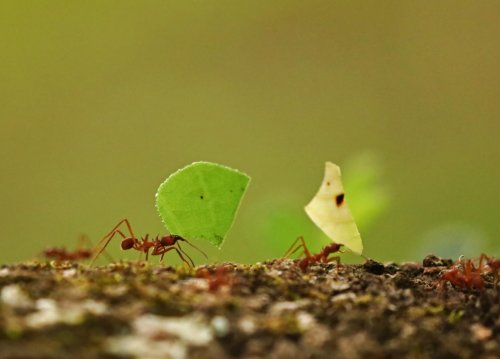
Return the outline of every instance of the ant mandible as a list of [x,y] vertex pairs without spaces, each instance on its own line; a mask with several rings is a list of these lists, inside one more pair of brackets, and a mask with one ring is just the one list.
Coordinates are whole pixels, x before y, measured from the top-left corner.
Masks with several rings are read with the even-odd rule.
[[[194,263],[190,256],[182,249],[180,242],[184,242],[196,249],[208,259],[205,253],[185,239],[178,235],[172,235],[172,234],[161,236],[157,235],[154,239],[149,239],[149,235],[147,233],[144,237],[138,238],[134,235],[132,228],[128,219],[123,219],[106,235],[99,241],[95,248],[96,250],[101,244],[102,246],[96,253],[90,264],[91,266],[101,253],[102,253],[113,238],[117,234],[122,237],[121,246],[122,250],[134,249],[145,254],[147,261],[150,254],[156,256],[160,256],[160,262],[162,262],[165,254],[172,250],[176,251],[182,261],[189,267],[195,267]],[[120,228],[124,223],[128,230],[129,234],[128,236],[123,233]]]
[[337,263],[337,269],[340,265],[340,257],[338,256],[333,257],[329,258],[330,254],[340,252],[340,250],[343,245],[341,244],[333,243],[326,246],[317,254],[311,254],[306,245],[304,238],[300,236],[293,242],[289,249],[285,252],[284,257],[287,258],[295,253],[302,248],[304,253],[305,257],[298,261],[298,265],[304,273],[311,263],[328,263],[334,261]]

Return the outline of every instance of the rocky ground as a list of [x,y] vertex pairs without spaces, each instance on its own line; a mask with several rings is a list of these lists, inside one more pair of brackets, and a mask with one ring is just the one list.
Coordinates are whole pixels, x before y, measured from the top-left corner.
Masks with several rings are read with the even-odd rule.
[[455,288],[449,283],[439,280],[440,275],[452,265],[451,261],[428,257],[423,263],[383,264],[370,261],[362,265],[342,265],[339,269],[333,264],[311,265],[304,273],[293,260],[277,260],[253,265],[225,264],[198,267],[194,269],[166,267],[142,262],[121,262],[102,267],[92,268],[74,263],[27,263],[0,266],[0,358],[280,358],[500,358],[500,308],[499,285],[494,286],[492,273],[483,273],[484,289]]

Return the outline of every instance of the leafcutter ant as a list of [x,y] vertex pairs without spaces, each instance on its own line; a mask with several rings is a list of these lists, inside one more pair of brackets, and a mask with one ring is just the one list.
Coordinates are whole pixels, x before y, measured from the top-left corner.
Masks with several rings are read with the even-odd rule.
[[481,276],[483,255],[481,256],[477,269],[471,258],[464,263],[461,256],[457,263],[452,266],[449,270],[443,272],[439,280],[441,282],[437,285],[440,289],[444,288],[445,283],[448,282],[457,287],[464,289],[468,289],[480,291],[484,288],[484,281]]
[[[93,256],[92,243],[86,235],[82,235],[78,242],[77,248],[73,251],[68,250],[64,247],[51,247],[46,249],[42,251],[41,255],[46,258],[50,260],[63,261],[76,261],[89,259]],[[107,258],[112,259],[107,253],[104,254],[109,257]]]
[[340,257],[338,256],[330,257],[331,254],[339,252],[343,245],[341,244],[333,243],[326,246],[317,254],[311,254],[306,245],[304,238],[301,236],[295,240],[283,256],[287,258],[295,253],[301,249],[303,249],[303,253],[305,257],[298,261],[298,265],[304,273],[311,263],[328,263],[334,261],[336,262],[338,268],[340,264]]
[[[149,235],[147,234],[143,237],[139,238],[135,236],[129,221],[127,219],[123,219],[107,234],[99,241],[95,248],[95,255],[90,264],[91,266],[99,255],[103,252],[110,242],[115,236],[117,234],[122,238],[121,245],[122,250],[128,250],[133,249],[145,254],[146,260],[148,260],[150,254],[156,256],[160,256],[160,262],[162,262],[165,254],[173,249],[177,253],[183,262],[190,267],[194,267],[194,263],[190,256],[182,249],[180,242],[186,243],[200,252],[208,259],[205,253],[185,239],[178,235],[171,234],[162,236],[158,235],[154,239],[149,239]],[[125,235],[120,229],[124,224],[128,230],[128,235]]]
[[196,275],[198,278],[202,278],[208,281],[209,288],[208,288],[210,292],[216,292],[220,288],[226,286],[230,287],[233,283],[233,276],[231,273],[233,269],[230,265],[221,265],[216,267],[211,270],[205,267],[197,269]]

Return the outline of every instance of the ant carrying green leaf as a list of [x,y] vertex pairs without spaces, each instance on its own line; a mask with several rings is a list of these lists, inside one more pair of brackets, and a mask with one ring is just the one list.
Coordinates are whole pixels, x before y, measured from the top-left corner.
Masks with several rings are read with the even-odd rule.
[[[93,252],[96,253],[90,264],[91,266],[99,256],[105,249],[113,238],[118,234],[122,238],[121,245],[121,250],[128,250],[133,249],[145,254],[146,260],[148,260],[149,255],[160,256],[160,262],[162,262],[165,254],[170,251],[174,250],[185,264],[190,267],[194,267],[194,263],[190,256],[182,249],[180,242],[186,243],[200,252],[208,259],[205,253],[185,239],[180,236],[171,234],[162,236],[158,235],[154,238],[150,239],[148,234],[140,238],[136,237],[128,220],[129,219],[123,219],[107,234],[101,239],[95,247]],[[120,228],[125,225],[128,231],[128,235],[125,235]]]

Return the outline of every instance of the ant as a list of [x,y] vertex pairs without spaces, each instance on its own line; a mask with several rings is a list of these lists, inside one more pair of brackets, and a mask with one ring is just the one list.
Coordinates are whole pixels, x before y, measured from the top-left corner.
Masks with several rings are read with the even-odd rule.
[[[91,258],[93,254],[93,250],[89,249],[92,245],[91,241],[86,235],[82,235],[79,240],[77,247],[74,251],[70,251],[63,247],[54,247],[48,248],[42,251],[41,255],[48,259],[59,261],[74,261],[85,260]],[[110,260],[110,256],[106,253],[105,254]]]
[[298,265],[304,273],[311,263],[328,263],[334,261],[337,263],[337,269],[340,265],[340,257],[337,256],[329,258],[330,254],[338,252],[342,252],[340,250],[343,245],[341,244],[333,243],[326,246],[317,254],[311,254],[306,245],[304,238],[300,236],[293,242],[289,249],[285,252],[284,257],[287,258],[295,253],[302,248],[304,253],[305,257],[299,260]]
[[205,279],[208,283],[210,292],[215,292],[221,287],[227,286],[231,287],[233,283],[233,277],[230,273],[234,270],[230,265],[220,265],[211,270],[205,267],[203,268],[199,268],[196,272],[196,277]]
[[442,273],[440,279],[439,288],[444,288],[445,282],[449,282],[453,285],[462,289],[470,289],[479,291],[484,288],[484,281],[481,276],[482,264],[483,258],[488,258],[481,255],[479,262],[479,266],[476,268],[471,258],[464,263],[462,262],[463,256],[459,257],[458,263],[454,264],[450,269]]
[[[157,235],[154,239],[149,239],[149,235],[147,233],[144,237],[138,238],[134,235],[130,222],[126,219],[123,219],[106,235],[99,241],[95,248],[96,249],[103,243],[102,247],[97,252],[90,264],[91,266],[97,258],[105,249],[117,233],[122,237],[121,246],[122,250],[134,249],[146,255],[146,259],[147,261],[151,250],[151,255],[160,256],[160,262],[162,262],[165,254],[171,250],[175,250],[183,262],[189,267],[195,267],[194,263],[190,256],[182,249],[180,242],[184,242],[196,249],[200,252],[208,259],[205,253],[185,239],[178,235],[172,235],[172,234],[161,236]],[[127,227],[129,234],[128,236],[123,233],[120,228],[124,223]]]

